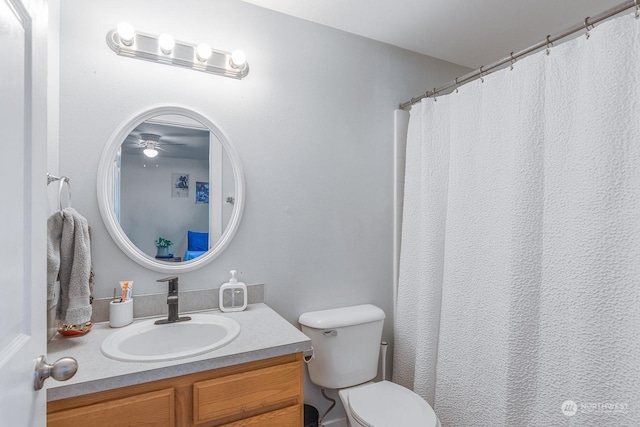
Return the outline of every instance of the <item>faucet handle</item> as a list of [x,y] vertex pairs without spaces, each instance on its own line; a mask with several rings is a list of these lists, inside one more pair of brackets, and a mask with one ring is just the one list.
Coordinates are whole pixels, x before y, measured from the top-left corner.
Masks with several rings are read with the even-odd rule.
[[168,292],[171,293],[177,293],[178,291],[178,277],[176,276],[169,276],[171,277],[167,277],[160,279],[156,280],[156,282],[169,282],[168,285]]

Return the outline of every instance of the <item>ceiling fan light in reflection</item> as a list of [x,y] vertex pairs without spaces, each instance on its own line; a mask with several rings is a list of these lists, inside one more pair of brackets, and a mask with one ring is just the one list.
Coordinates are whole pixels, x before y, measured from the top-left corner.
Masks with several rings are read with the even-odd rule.
[[144,155],[150,158],[154,158],[158,155],[158,151],[155,148],[155,143],[153,142],[149,142],[146,147],[143,151]]
[[141,140],[140,145],[145,148],[143,150],[144,155],[150,158],[155,158],[158,154],[158,150],[156,149],[156,145],[159,141],[160,137],[158,135],[150,134],[141,134]]

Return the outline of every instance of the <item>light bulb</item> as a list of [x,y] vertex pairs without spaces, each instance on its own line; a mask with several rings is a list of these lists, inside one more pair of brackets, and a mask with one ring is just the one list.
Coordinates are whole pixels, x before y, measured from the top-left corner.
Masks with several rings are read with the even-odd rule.
[[196,55],[197,59],[201,62],[205,62],[208,60],[212,53],[211,47],[207,44],[206,43],[202,43],[197,46],[196,51]]
[[244,67],[246,62],[246,57],[245,53],[241,50],[235,50],[231,55],[231,59],[230,64],[232,68],[240,69]]
[[159,154],[156,148],[156,142],[154,141],[146,141],[146,144],[144,149],[143,150],[144,155],[151,158],[155,157]]
[[145,148],[143,151],[144,155],[150,158],[156,157],[158,155],[158,151],[154,148]]
[[166,33],[164,33],[159,36],[159,45],[162,52],[167,55],[171,53],[175,45],[175,41],[171,35]]
[[118,24],[116,30],[119,36],[122,43],[126,46],[130,46],[133,44],[135,33],[133,26],[128,23],[124,22]]

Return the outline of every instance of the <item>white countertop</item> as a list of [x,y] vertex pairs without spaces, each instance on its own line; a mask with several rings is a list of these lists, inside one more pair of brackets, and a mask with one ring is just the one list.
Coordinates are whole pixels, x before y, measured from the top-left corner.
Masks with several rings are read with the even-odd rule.
[[235,319],[241,326],[240,334],[235,340],[223,347],[207,353],[184,359],[160,362],[126,362],[113,360],[103,355],[101,349],[102,341],[111,333],[120,329],[110,328],[108,322],[94,324],[92,330],[84,336],[76,337],[63,337],[58,334],[48,345],[47,361],[52,363],[62,357],[74,357],[78,362],[78,370],[75,376],[63,383],[50,379],[45,383],[47,388],[47,400],[50,401],[178,376],[289,354],[311,350],[311,340],[265,304],[250,304],[244,312],[223,313],[217,310],[210,311]]

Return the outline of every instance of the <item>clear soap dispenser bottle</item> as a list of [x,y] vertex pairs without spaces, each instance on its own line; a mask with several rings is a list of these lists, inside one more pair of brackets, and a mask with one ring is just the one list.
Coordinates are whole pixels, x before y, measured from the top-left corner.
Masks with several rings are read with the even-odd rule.
[[247,306],[247,289],[245,283],[240,282],[235,278],[236,270],[230,270],[231,276],[228,282],[222,285],[219,291],[219,309],[224,312],[243,311]]

